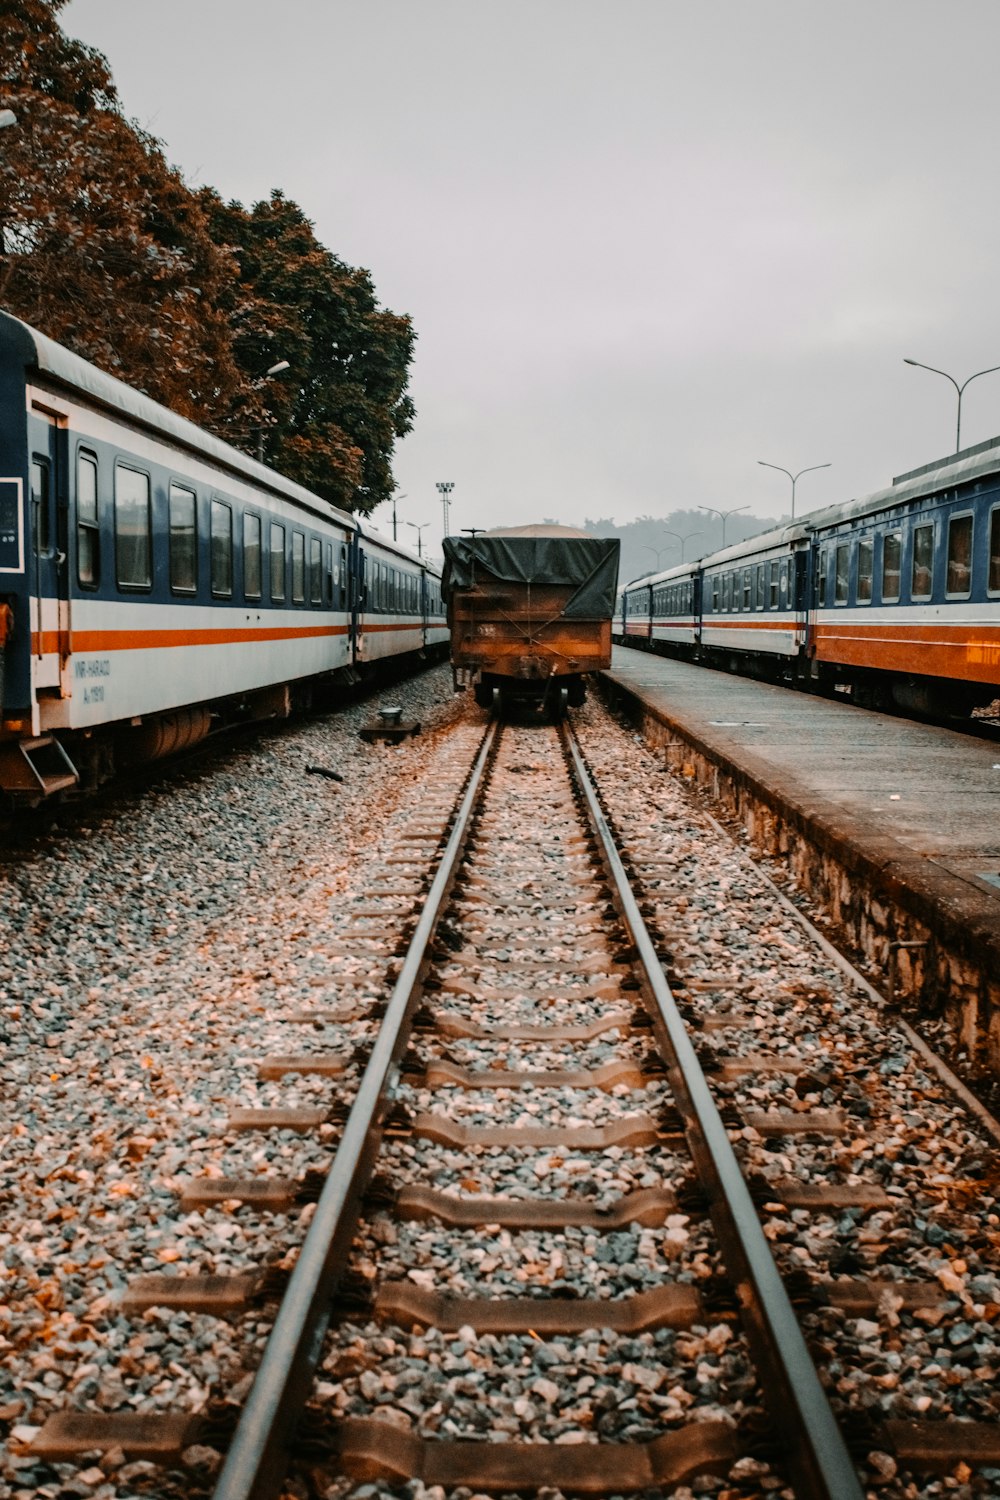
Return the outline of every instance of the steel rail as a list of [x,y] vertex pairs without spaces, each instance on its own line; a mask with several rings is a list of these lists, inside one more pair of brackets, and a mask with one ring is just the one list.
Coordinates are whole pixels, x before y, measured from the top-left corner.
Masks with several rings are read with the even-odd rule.
[[689,1144],[729,1272],[733,1276],[741,1313],[757,1366],[767,1381],[766,1395],[799,1500],[864,1500],[857,1473],[819,1378],[762,1228],[745,1180],[640,911],[573,730],[564,727],[564,741],[614,888],[615,900],[639,956],[648,993],[655,1003],[668,1053],[668,1077],[685,1124]]
[[427,966],[427,951],[462,852],[485,771],[499,733],[495,721],[489,727],[477,755],[448,840],[396,982],[333,1161],[213,1494],[215,1500],[269,1500],[279,1492],[289,1459],[288,1444],[311,1383],[329,1321],[330,1303],[350,1252],[359,1204],[379,1149],[382,1126],[391,1105],[391,1089],[398,1075],[398,1062],[406,1044],[417,987]]

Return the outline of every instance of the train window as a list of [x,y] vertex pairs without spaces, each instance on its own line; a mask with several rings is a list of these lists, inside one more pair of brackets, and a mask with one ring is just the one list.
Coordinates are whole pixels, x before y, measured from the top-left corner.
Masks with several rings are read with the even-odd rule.
[[1000,593],[1000,507],[995,507],[990,514],[989,552],[987,585],[988,591],[992,594]]
[[850,550],[850,543],[841,543],[835,549],[835,563],[834,600],[835,604],[846,604],[849,596]]
[[779,561],[773,560],[770,564],[769,591],[769,608],[776,609],[779,603]]
[[304,534],[293,530],[292,537],[291,589],[292,602],[303,603],[305,599],[305,541]]
[[258,515],[245,513],[243,519],[243,550],[244,594],[246,598],[256,600],[261,598],[262,590],[262,522]]
[[117,580],[119,587],[128,589],[149,588],[151,584],[151,549],[150,482],[148,475],[119,465],[115,470],[115,524]]
[[174,593],[195,593],[197,589],[196,500],[194,492],[171,482],[168,499],[169,557],[170,586]]
[[712,612],[719,613],[720,605],[720,579],[718,575],[713,575],[711,593],[711,606]]
[[285,576],[286,568],[285,527],[272,522],[270,526],[270,592],[272,601],[283,602],[285,598],[286,581]]
[[335,570],[333,546],[329,541],[326,545],[326,566],[325,570],[326,582],[326,601],[328,606],[332,607],[334,603],[335,575]]
[[310,537],[309,562],[310,603],[314,605],[322,605],[323,592],[322,569],[322,545],[320,539]]
[[971,513],[951,517],[949,521],[948,538],[946,592],[950,596],[968,597],[971,591],[971,579],[973,536],[973,517]]
[[824,607],[826,603],[827,577],[829,557],[828,549],[824,548],[819,551],[817,566],[817,601],[819,607]]
[[857,603],[870,603],[872,598],[873,578],[873,559],[874,555],[873,542],[869,537],[858,541],[858,558]]
[[758,564],[755,570],[755,607],[759,610],[763,609],[765,604],[765,569],[763,564]]
[[340,547],[339,588],[339,604],[341,611],[346,610],[347,604],[347,547],[343,542]]
[[924,524],[913,528],[913,547],[911,573],[911,598],[929,598],[932,592],[933,547],[933,524]]
[[49,463],[43,459],[34,459],[31,468],[32,530],[36,555],[41,555],[47,552],[49,547]]
[[214,596],[230,597],[233,589],[233,554],[232,511],[230,506],[224,502],[213,499],[211,503],[210,547],[211,587]]
[[901,560],[901,533],[889,533],[883,539],[882,575],[881,586],[881,599],[883,603],[897,602],[900,596]]
[[751,608],[751,568],[746,566],[743,570],[742,601],[742,608],[746,611]]
[[97,460],[93,455],[80,452],[77,461],[77,576],[79,584],[86,587],[95,587],[99,581],[99,548],[98,475]]
[[722,608],[723,612],[729,612],[731,605],[731,579],[729,574],[725,574],[722,579],[722,588],[721,592]]

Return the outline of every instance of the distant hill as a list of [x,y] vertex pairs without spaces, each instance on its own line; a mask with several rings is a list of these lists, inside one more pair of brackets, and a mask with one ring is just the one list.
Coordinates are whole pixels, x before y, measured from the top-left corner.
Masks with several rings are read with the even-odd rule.
[[[650,572],[671,567],[682,561],[682,548],[680,538],[684,538],[683,560],[688,561],[720,549],[722,545],[722,525],[720,519],[699,509],[675,510],[663,518],[642,517],[619,527],[612,518],[587,519],[579,523],[588,534],[601,537],[617,537],[621,543],[620,581],[624,583]],[[761,518],[741,513],[728,517],[725,536],[727,545],[753,536],[780,524],[780,518]]]

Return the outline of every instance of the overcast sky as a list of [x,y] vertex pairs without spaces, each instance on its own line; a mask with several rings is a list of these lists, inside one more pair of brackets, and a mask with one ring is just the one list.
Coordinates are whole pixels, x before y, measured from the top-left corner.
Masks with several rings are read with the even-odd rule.
[[[60,14],[64,29],[106,53],[127,112],[158,137],[186,178],[249,204],[278,186],[305,209],[323,242],[348,262],[369,268],[382,304],[412,317],[419,337],[411,385],[418,412],[414,431],[396,450],[401,514],[441,535],[436,480],[454,480],[452,528],[587,518],[626,520],[701,503],[777,517],[788,508],[790,481],[757,465],[758,458],[795,470],[828,461],[833,467],[799,480],[798,511],[863,494],[954,448],[955,392],[945,379],[902,364],[907,355],[963,378],[1000,361],[1000,192],[997,188],[999,7],[993,0],[469,0],[75,0]],[[963,447],[1000,433],[1000,373],[973,382],[963,402]]]

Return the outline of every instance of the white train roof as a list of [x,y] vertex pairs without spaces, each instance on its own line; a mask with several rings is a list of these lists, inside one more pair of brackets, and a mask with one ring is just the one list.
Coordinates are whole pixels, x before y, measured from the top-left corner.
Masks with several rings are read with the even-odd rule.
[[212,461],[324,517],[337,521],[411,562],[421,561],[410,549],[382,535],[376,528],[339,508],[134,389],[12,315],[0,311],[0,346],[15,344],[24,363],[35,368],[69,390],[119,414],[130,421]]

